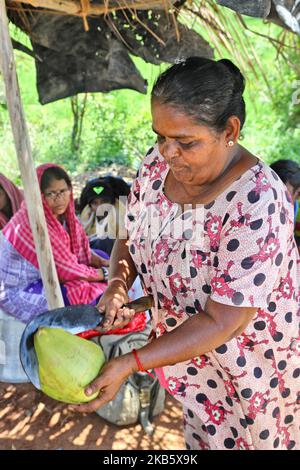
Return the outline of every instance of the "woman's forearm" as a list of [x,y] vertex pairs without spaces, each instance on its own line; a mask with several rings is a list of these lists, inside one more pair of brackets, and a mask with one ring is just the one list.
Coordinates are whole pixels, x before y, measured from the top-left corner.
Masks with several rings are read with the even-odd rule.
[[[190,318],[181,325],[170,332],[165,334],[138,350],[138,356],[145,370],[180,363],[206,353],[215,349],[226,342],[232,339],[232,329],[225,329],[211,317],[203,312]],[[133,354],[126,355],[129,374],[137,371],[138,367]]]
[[94,269],[95,271],[95,275],[91,274],[92,275],[83,276],[77,279],[79,280],[89,282],[99,282],[104,281],[104,275],[102,270],[101,268],[99,269]]
[[100,256],[99,256],[92,251],[91,254],[91,261],[90,266],[98,269],[101,268],[101,260]]
[[121,278],[126,284],[129,289],[133,283],[137,275],[137,272],[133,261],[129,252],[128,245],[128,240],[121,240],[117,239],[114,245],[111,255],[109,273],[109,279],[117,278]]
[[[236,328],[236,325],[231,325],[218,322],[210,315],[205,312],[201,312],[186,320],[183,324],[138,350],[138,357],[144,369],[148,370],[154,368],[177,364],[186,361],[215,349],[231,339]],[[85,405],[82,405],[76,409],[82,412],[91,412],[113,399],[123,381],[132,374],[140,370],[135,358],[134,354],[131,352],[113,359],[105,365],[98,378],[91,383],[86,391],[87,395],[100,391],[98,398]]]

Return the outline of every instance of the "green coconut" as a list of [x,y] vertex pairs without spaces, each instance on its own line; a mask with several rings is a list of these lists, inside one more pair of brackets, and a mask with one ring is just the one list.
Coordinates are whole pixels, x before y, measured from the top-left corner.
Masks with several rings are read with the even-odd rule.
[[91,401],[97,397],[98,392],[88,397],[84,391],[87,385],[91,383],[99,374],[105,362],[105,357],[102,348],[95,343],[79,337],[68,332],[60,328],[40,327],[34,336],[34,346],[38,360],[41,389],[48,396],[62,402],[73,404],[77,404]]

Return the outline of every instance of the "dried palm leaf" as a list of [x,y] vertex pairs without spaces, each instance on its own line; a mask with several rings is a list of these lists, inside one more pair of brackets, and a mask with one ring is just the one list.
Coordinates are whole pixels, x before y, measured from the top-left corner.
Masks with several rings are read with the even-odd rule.
[[229,54],[240,68],[242,72],[246,75],[251,71],[256,81],[261,77],[264,81],[272,98],[272,89],[258,53],[253,46],[249,33],[258,35],[268,40],[276,50],[278,55],[287,63],[300,73],[298,64],[291,64],[289,58],[290,54],[286,51],[292,49],[299,54],[300,50],[300,39],[287,30],[283,30],[278,38],[255,31],[254,31],[247,25],[243,17],[239,14],[219,6],[214,0],[195,0],[190,2],[185,3],[179,16],[179,20],[196,30],[200,34],[205,33],[216,51],[218,56],[223,57]]

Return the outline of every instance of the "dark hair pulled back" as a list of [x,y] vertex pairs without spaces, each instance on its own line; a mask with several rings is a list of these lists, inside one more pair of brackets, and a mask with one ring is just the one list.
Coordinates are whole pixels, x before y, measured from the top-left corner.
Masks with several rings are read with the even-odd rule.
[[245,80],[239,69],[229,59],[224,59],[217,61],[200,57],[191,57],[172,66],[160,75],[154,85],[152,91],[152,101],[159,101],[159,103],[168,105],[178,109],[191,117],[198,123],[209,127],[219,132],[224,131],[228,118],[234,115],[238,117],[242,128],[244,124],[246,115],[243,94],[245,87]]
[[62,168],[58,167],[51,167],[46,169],[43,173],[41,180],[41,190],[44,194],[45,191],[49,186],[53,180],[64,180],[70,189],[72,186],[71,180],[69,176]]
[[[82,212],[84,208],[87,204],[91,204],[97,198],[101,199],[101,203],[107,203],[113,205],[115,204],[115,200],[121,196],[128,196],[130,191],[130,187],[122,178],[118,177],[108,176],[103,177],[95,178],[87,182],[81,193],[80,200],[80,212]],[[94,190],[94,188],[100,188],[104,189],[99,196]]]
[[300,187],[300,168],[299,164],[292,160],[281,159],[272,163],[270,166],[285,184],[289,182],[296,191]]

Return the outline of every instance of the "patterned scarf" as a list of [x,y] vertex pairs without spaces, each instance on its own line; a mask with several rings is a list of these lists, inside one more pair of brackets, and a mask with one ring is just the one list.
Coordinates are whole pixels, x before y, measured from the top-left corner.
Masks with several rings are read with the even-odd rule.
[[[10,201],[13,215],[18,211],[24,198],[23,193],[20,189],[19,189],[7,178],[1,173],[0,174],[0,184],[3,189],[7,195]],[[0,211],[0,230],[2,230],[9,220],[8,219],[4,212]]]

